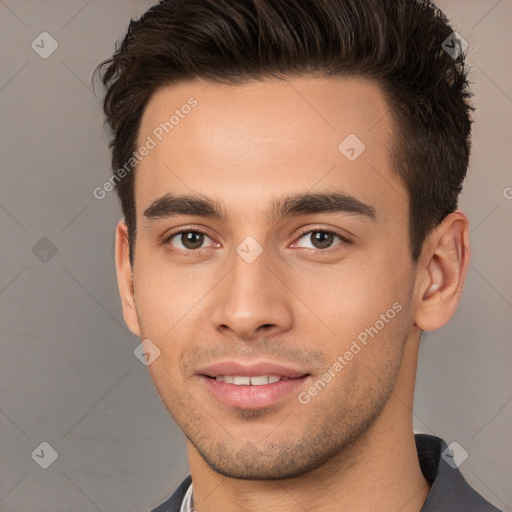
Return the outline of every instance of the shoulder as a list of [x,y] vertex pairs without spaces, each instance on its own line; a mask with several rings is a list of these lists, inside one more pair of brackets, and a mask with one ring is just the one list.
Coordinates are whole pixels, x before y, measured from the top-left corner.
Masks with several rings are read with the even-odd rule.
[[461,473],[456,462],[456,455],[452,452],[443,439],[435,436],[424,434],[415,434],[415,439],[420,466],[424,476],[431,484],[431,489],[420,512],[440,512],[445,511],[456,512],[502,512],[487,501],[475,490],[470,486]]
[[180,512],[182,502],[185,495],[192,481],[191,475],[189,475],[183,481],[171,496],[171,497],[150,512]]

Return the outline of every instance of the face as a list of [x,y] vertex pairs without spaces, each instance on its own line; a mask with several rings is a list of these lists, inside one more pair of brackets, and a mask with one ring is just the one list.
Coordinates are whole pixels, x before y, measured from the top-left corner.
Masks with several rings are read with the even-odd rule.
[[394,128],[383,93],[376,84],[362,79],[296,78],[286,81],[268,80],[233,86],[192,82],[161,88],[151,99],[143,115],[138,141],[151,147],[137,167],[135,185],[137,228],[133,283],[137,322],[130,327],[161,353],[148,367],[161,399],[189,441],[189,449],[221,474],[236,478],[271,479],[295,476],[319,467],[368,430],[385,406],[395,383],[412,325],[411,289],[415,278],[408,237],[408,193],[392,168],[390,141]]

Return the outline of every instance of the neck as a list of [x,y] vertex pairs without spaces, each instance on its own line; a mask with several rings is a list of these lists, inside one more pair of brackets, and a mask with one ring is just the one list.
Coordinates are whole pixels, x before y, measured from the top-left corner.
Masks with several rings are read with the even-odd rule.
[[419,512],[428,495],[430,486],[423,476],[419,465],[412,424],[412,403],[414,387],[409,384],[415,377],[418,344],[409,339],[400,371],[392,393],[384,409],[367,431],[354,440],[326,464],[301,476],[282,480],[261,481],[232,479],[218,474],[206,464],[194,447],[188,442],[187,446],[193,485],[194,507],[198,512],[213,512],[221,509],[225,512],[292,511],[303,509],[312,512],[327,510],[369,512],[376,510],[398,510],[402,512]]

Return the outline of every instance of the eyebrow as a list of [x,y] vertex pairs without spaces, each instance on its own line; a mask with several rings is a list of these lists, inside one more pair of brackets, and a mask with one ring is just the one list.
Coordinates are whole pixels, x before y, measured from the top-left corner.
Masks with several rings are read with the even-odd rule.
[[[376,222],[377,217],[375,208],[355,197],[339,192],[329,193],[304,193],[276,199],[271,201],[267,218],[273,221],[305,214],[332,213],[343,213],[365,217]],[[154,220],[182,215],[200,216],[225,221],[228,216],[225,210],[219,202],[205,196],[191,195],[173,195],[168,193],[153,201],[149,207],[144,210],[143,216],[148,220]]]

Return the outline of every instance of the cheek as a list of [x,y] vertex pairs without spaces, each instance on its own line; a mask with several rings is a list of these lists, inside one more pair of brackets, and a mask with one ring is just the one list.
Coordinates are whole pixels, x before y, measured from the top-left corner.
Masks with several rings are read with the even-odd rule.
[[[322,322],[323,328],[334,337],[345,338],[356,335],[367,327],[373,326],[380,317],[389,311],[388,317],[394,318],[397,309],[404,306],[410,285],[410,278],[404,265],[393,265],[389,262],[385,263],[374,261],[370,264],[363,264],[355,261],[333,267],[318,266],[313,269],[296,268],[291,272],[287,273],[288,285],[300,299],[297,304],[307,314],[300,317],[297,321]],[[401,273],[398,268],[404,269]]]
[[384,316],[371,316],[371,320],[359,321],[358,325],[348,326],[339,321],[337,336],[334,341],[325,348],[327,367],[323,369],[325,373],[317,377],[321,379],[327,372],[331,378],[325,387],[312,402],[320,409],[327,404],[339,413],[359,410],[362,416],[369,414],[378,404],[382,404],[384,399],[392,389],[402,361],[404,345],[408,336],[408,314],[406,308],[401,309],[396,302],[395,307],[384,311]]
[[179,378],[176,367],[173,367],[173,361],[170,360],[172,356],[168,351],[162,351],[161,356],[154,361],[148,368],[152,380],[162,402],[175,421],[186,431],[191,432],[191,428],[198,425],[200,434],[201,425],[205,424],[203,418],[201,422],[200,413],[205,408],[193,394],[189,392],[188,388]]
[[196,344],[198,339],[204,340],[208,327],[208,316],[204,310],[204,305],[208,300],[208,293],[214,293],[213,287],[218,280],[218,273],[211,272],[199,274],[197,270],[192,270],[192,266],[177,268],[161,262],[156,258],[149,264],[144,265],[141,257],[141,266],[134,273],[134,281],[135,299],[142,338],[151,340],[160,350],[160,355],[148,368],[159,393],[165,393],[164,388],[173,389],[172,396],[182,389],[183,374],[181,364],[184,353]]
[[[388,272],[385,267],[374,265],[363,269],[359,268],[346,269],[324,276],[304,274],[301,291],[296,292],[316,315],[309,311],[298,320],[297,329],[304,337],[315,340],[324,353],[327,367],[323,369],[335,375],[327,386],[329,391],[315,403],[319,407],[329,395],[334,401],[336,396],[345,396],[349,403],[354,404],[380,396],[385,396],[399,369],[404,344],[410,327],[409,308],[409,284],[406,267],[392,266]],[[321,282],[326,283],[321,288],[317,285]],[[401,274],[397,268],[405,269]]]
[[193,316],[200,307],[201,298],[205,295],[212,286],[210,277],[216,277],[193,268],[195,266],[172,266],[165,261],[165,255],[161,257],[145,258],[142,250],[137,266],[134,270],[134,283],[135,299],[142,330],[147,338],[163,339],[175,337],[175,332],[180,330],[181,324],[189,319],[189,315]]

